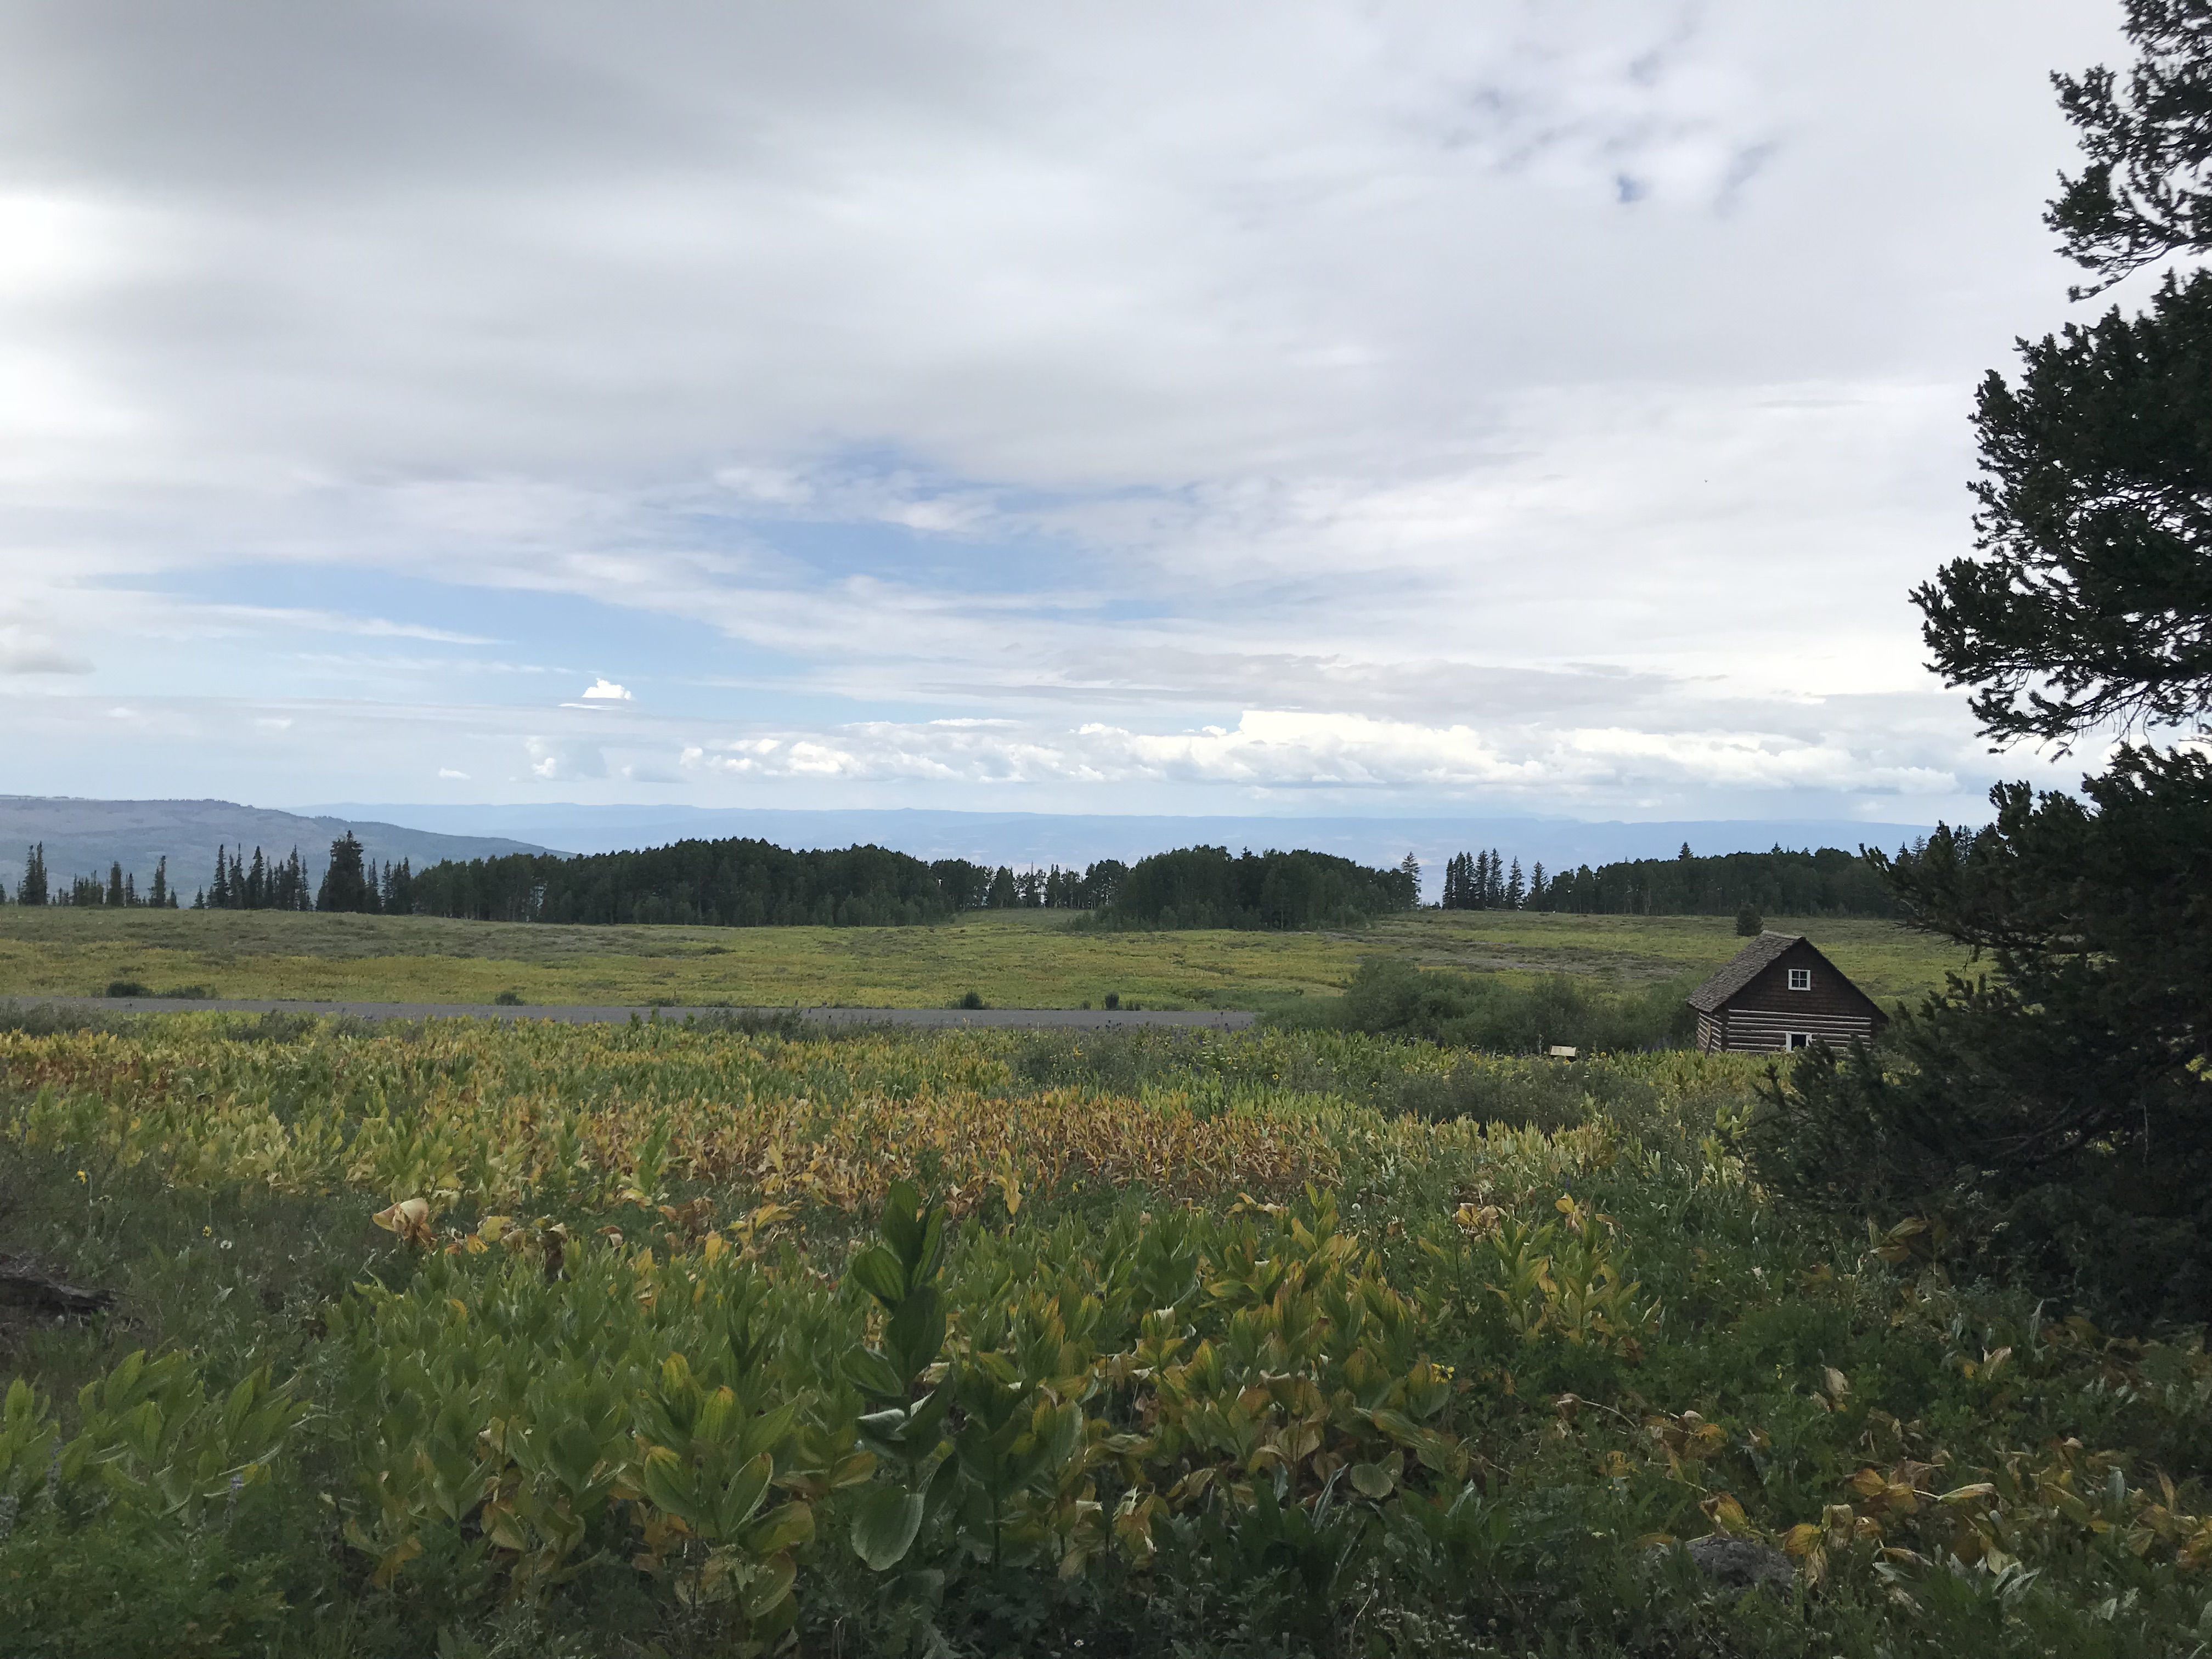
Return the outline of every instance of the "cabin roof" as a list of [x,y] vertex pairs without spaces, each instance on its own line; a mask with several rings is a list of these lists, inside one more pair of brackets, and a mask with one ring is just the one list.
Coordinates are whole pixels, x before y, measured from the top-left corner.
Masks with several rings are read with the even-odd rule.
[[1805,943],[1803,937],[1765,930],[1726,964],[1690,994],[1687,1001],[1692,1007],[1706,1013],[1716,1012],[1763,971],[1796,945]]

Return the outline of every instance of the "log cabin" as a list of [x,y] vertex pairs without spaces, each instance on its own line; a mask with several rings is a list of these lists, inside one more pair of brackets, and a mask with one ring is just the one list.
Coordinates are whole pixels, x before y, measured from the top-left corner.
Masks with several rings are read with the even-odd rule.
[[1711,1053],[1783,1051],[1821,1043],[1842,1048],[1856,1038],[1870,1039],[1887,1020],[1879,1006],[1802,936],[1763,932],[1730,962],[1692,993],[1687,1000],[1696,1013],[1698,1047]]

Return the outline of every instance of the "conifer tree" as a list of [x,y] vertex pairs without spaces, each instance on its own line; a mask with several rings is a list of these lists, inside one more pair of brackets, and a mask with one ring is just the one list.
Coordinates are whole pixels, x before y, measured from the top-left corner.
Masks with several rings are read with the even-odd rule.
[[[2002,783],[1991,793],[1995,821],[1979,832],[1942,829],[1923,848],[1868,860],[1886,873],[1910,923],[1985,952],[1994,974],[1950,986],[1893,1023],[1876,1048],[1839,1055],[1816,1048],[1775,1090],[1756,1154],[1770,1185],[1858,1213],[1919,1214],[1948,1221],[1954,1243],[2065,1304],[2087,1304],[2103,1322],[2212,1317],[2212,764],[2200,742],[2212,728],[2212,270],[2162,282],[2146,310],[2022,343],[2020,379],[1986,378],[1974,415],[1982,460],[1977,548],[1914,592],[1934,665],[1949,684],[1972,688],[1971,706],[1991,740],[2068,744],[2115,727],[2130,738],[2075,797]],[[2126,33],[2141,56],[2125,82],[2104,69],[2057,84],[2091,162],[2052,204],[2048,221],[2102,288],[2153,258],[2212,255],[2212,9],[2201,0],[2125,0]]]
[[24,872],[18,888],[18,902],[27,905],[46,905],[49,902],[49,883],[42,842],[27,848]]
[[107,888],[104,902],[109,906],[122,907],[125,900],[123,872],[118,860],[112,861]]
[[1504,908],[1513,909],[1522,908],[1526,896],[1523,876],[1517,856],[1511,862],[1509,876],[1504,895]]
[[373,908],[362,847],[349,830],[331,843],[329,860],[316,899],[317,910],[362,913]]
[[227,862],[227,847],[219,844],[214,875],[206,893],[206,908],[227,908],[231,907],[231,878]]
[[168,887],[166,869],[166,854],[158,857],[149,893],[149,905],[153,908],[173,908],[173,896]]

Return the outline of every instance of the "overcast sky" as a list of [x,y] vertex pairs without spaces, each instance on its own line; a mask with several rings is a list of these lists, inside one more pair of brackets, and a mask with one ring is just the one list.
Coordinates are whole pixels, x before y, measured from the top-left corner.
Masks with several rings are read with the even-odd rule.
[[1556,813],[1588,817],[1973,817],[1993,777],[2073,778],[2081,763],[1985,753],[1962,703],[1926,673],[1909,587],[1968,547],[1973,383],[2072,311],[2039,210],[2073,153],[2047,75],[2124,57],[2103,0],[1718,3],[739,4],[17,4],[0,15],[0,729],[7,792],[307,801],[563,800],[1103,811]]

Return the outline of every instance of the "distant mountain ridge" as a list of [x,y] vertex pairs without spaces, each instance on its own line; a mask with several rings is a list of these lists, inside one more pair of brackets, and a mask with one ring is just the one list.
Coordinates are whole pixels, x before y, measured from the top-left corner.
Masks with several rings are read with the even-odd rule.
[[167,856],[169,880],[186,904],[212,876],[218,846],[247,853],[258,846],[274,859],[298,848],[313,878],[319,879],[331,842],[350,829],[376,863],[409,860],[415,865],[551,849],[502,836],[458,835],[412,828],[350,814],[307,816],[218,800],[98,800],[64,797],[0,796],[0,876],[13,894],[28,845],[43,842],[49,878],[65,890],[73,875],[105,875],[116,862],[134,877],[139,891],[147,890],[158,858]]

